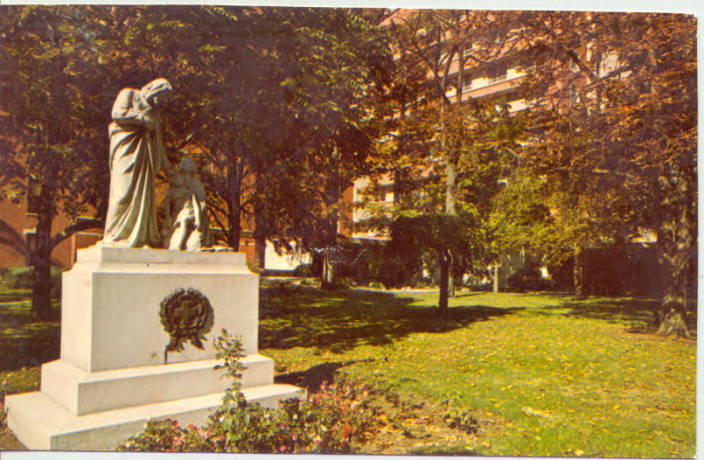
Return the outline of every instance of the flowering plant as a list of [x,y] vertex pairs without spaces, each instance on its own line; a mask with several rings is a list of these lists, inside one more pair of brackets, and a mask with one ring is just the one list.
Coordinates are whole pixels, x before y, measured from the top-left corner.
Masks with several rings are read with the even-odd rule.
[[148,421],[143,432],[123,443],[117,450],[140,451],[194,452],[299,453],[348,453],[353,451],[352,442],[362,441],[373,431],[376,421],[374,410],[369,405],[369,392],[364,385],[323,383],[319,392],[311,394],[304,400],[292,399],[281,402],[277,409],[264,408],[257,404],[248,403],[241,391],[241,374],[244,369],[240,359],[245,355],[240,338],[230,336],[223,329],[223,335],[215,340],[216,356],[224,361],[223,367],[233,382],[226,392],[221,405],[210,417],[208,423],[202,428],[191,425],[183,427],[173,420]]

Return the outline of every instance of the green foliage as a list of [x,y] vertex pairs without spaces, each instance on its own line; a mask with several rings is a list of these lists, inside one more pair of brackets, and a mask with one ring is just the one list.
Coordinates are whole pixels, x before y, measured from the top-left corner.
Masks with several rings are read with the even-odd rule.
[[[51,251],[65,237],[83,229],[99,225],[107,197],[108,162],[104,160],[105,123],[95,123],[106,118],[105,107],[111,106],[104,89],[108,70],[100,64],[100,43],[94,40],[104,11],[97,7],[51,6],[4,7],[0,22],[0,36],[4,45],[0,48],[0,61],[5,72],[12,77],[0,80],[0,110],[6,114],[0,121],[3,132],[8,133],[3,140],[3,167],[0,171],[0,199],[26,203],[37,218],[34,241],[23,250],[30,265],[34,267],[33,310],[35,316],[44,320],[50,315]],[[52,223],[58,212],[66,215],[71,223],[60,231],[52,230]],[[78,216],[95,215],[97,219],[78,221]]]
[[[420,10],[394,18],[390,27],[391,44],[396,54],[394,79],[388,89],[385,105],[389,113],[387,127],[378,140],[373,163],[375,176],[367,193],[374,196],[382,183],[393,181],[394,202],[392,206],[369,199],[361,203],[373,217],[368,223],[371,227],[389,225],[393,254],[399,258],[406,258],[403,248],[414,254],[399,269],[411,272],[417,268],[420,251],[440,269],[440,310],[445,310],[450,278],[474,270],[489,261],[491,236],[489,224],[490,202],[499,189],[497,182],[505,168],[506,158],[523,128],[522,119],[510,116],[502,97],[477,99],[462,96],[464,70],[477,56],[466,54],[479,41],[493,33],[483,13],[466,11]],[[481,59],[489,58],[491,45]]]
[[246,367],[241,363],[241,359],[245,357],[243,344],[240,337],[236,337],[230,336],[224,328],[219,336],[215,339],[213,345],[216,352],[215,357],[225,362],[216,366],[216,369],[226,369],[225,375],[231,379],[231,384],[227,391],[230,393],[236,393],[241,387],[241,382],[242,372]]
[[388,277],[401,270],[411,275],[419,273],[422,257],[426,260],[436,262],[429,265],[431,269],[437,266],[437,256],[439,252],[449,251],[452,255],[453,273],[459,274],[481,268],[481,264],[485,256],[484,252],[486,235],[482,231],[481,224],[471,215],[450,216],[438,214],[398,217],[391,225],[392,233],[397,236],[389,243],[389,252],[396,257],[398,264],[394,271],[389,271]]
[[497,257],[515,251],[527,251],[539,256],[544,254],[551,256],[558,246],[554,238],[554,219],[549,210],[549,188],[545,181],[529,173],[519,165],[515,165],[503,179],[503,187],[492,200],[492,208],[489,220],[489,226],[492,237],[492,242],[491,246]]
[[224,361],[223,366],[232,382],[225,395],[222,404],[209,419],[208,424],[201,429],[192,425],[185,428],[173,420],[149,421],[143,432],[123,443],[118,450],[138,451],[271,453],[346,453],[352,451],[352,441],[362,441],[369,435],[375,424],[374,412],[367,406],[368,392],[364,385],[322,385],[319,392],[311,395],[305,400],[292,399],[281,402],[279,408],[271,409],[248,403],[240,390],[241,382],[243,348],[240,340],[232,337],[224,331],[214,342],[218,358]]
[[[34,280],[32,269],[28,267],[10,267],[8,268],[0,269],[0,289],[32,289]],[[60,297],[61,289],[61,277],[63,270],[57,267],[51,267],[52,288],[51,295],[54,299]]]
[[[125,6],[110,7],[58,6],[7,7],[1,25],[2,47],[0,59],[9,76],[1,85],[0,109],[9,115],[0,121],[13,136],[1,139],[6,157],[0,175],[3,197],[19,202],[30,197],[39,208],[38,243],[31,260],[45,276],[51,250],[60,239],[86,226],[69,226],[65,233],[50,239],[52,218],[61,211],[71,218],[95,212],[97,225],[104,214],[107,194],[108,163],[105,159],[105,126],[110,122],[109,109],[119,88],[136,87],[157,76],[168,77],[176,90],[164,112],[165,142],[171,161],[185,154],[195,155],[209,196],[208,208],[220,242],[237,248],[243,223],[255,228],[259,247],[268,239],[282,246],[294,239],[307,248],[324,246],[335,240],[340,195],[362,168],[374,128],[368,99],[386,75],[391,58],[382,29],[369,23],[359,11],[349,9]],[[16,235],[4,235],[0,242],[16,241]],[[37,286],[47,283],[48,274]]]
[[[540,127],[529,141],[532,147],[526,150],[526,164],[537,177],[545,177],[551,196],[550,205],[560,212],[554,226],[554,241],[549,249],[567,255],[571,250],[577,256],[584,249],[604,241],[620,243],[645,230],[656,236],[665,293],[662,298],[662,320],[673,313],[683,315],[689,301],[688,288],[696,271],[696,206],[697,107],[695,17],[681,14],[635,14],[542,12],[531,14],[529,35],[549,37],[533,50],[538,62],[534,78],[527,86],[531,97],[542,97],[545,103],[531,112],[531,125]],[[546,90],[555,81],[570,82],[559,89]],[[587,47],[589,52],[573,52]]]

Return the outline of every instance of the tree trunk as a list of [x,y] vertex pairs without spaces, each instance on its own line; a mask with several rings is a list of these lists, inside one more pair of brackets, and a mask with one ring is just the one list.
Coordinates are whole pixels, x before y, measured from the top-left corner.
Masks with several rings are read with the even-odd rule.
[[659,328],[657,333],[664,336],[675,335],[679,337],[691,338],[685,321],[686,311],[684,304],[680,303],[671,303],[662,305],[660,315]]
[[255,204],[255,210],[254,215],[255,226],[253,234],[255,246],[254,265],[260,271],[265,269],[265,256],[267,235],[265,209],[263,208],[263,204],[258,201]]
[[664,289],[662,302],[658,315],[658,335],[675,335],[690,338],[686,323],[687,294],[691,257],[687,248],[680,247],[682,242],[675,242],[673,238],[677,237],[676,223],[670,231],[661,231],[658,235],[657,249]]
[[264,184],[262,178],[264,173],[260,172],[255,179],[255,195],[254,206],[254,230],[253,235],[255,244],[254,265],[260,271],[265,269],[265,260],[266,242],[271,232],[270,227],[270,223],[267,218],[268,210],[265,202],[260,198],[265,196]]
[[51,315],[51,254],[52,250],[51,241],[51,225],[53,218],[52,206],[44,206],[42,210],[38,214],[38,219],[34,241],[30,257],[33,274],[32,311],[33,316],[38,319],[45,320],[50,319]]
[[[456,192],[457,170],[455,162],[454,153],[449,151],[443,135],[441,138],[441,145],[445,159],[445,216],[456,216]],[[450,296],[453,289],[451,277],[452,265],[452,257],[448,250],[443,250],[440,259],[441,276],[440,283],[440,314],[443,319],[447,319],[448,297]],[[445,110],[443,102],[440,115],[442,124],[443,132],[445,131]]]
[[580,297],[585,297],[584,274],[584,263],[583,250],[581,246],[576,246],[574,250],[573,280],[574,288],[574,292],[575,296]]
[[500,289],[499,282],[499,273],[500,265],[498,261],[497,261],[494,266],[493,287],[493,291],[494,293],[498,293]]
[[266,261],[265,257],[266,251],[266,239],[263,235],[257,234],[255,236],[255,246],[254,263],[255,267],[261,270],[265,270],[265,265]]
[[228,193],[227,205],[229,230],[227,233],[227,242],[229,246],[239,252],[241,232],[241,199],[242,187],[240,170],[241,168],[236,160],[232,160],[227,169],[227,183]]
[[322,264],[321,281],[321,287],[325,289],[336,289],[336,271],[334,261],[331,259],[333,258],[331,254],[333,248],[326,248],[323,252]]
[[321,287],[325,289],[335,289],[337,286],[337,269],[336,264],[338,263],[337,244],[339,211],[333,206],[339,202],[341,191],[340,181],[342,176],[340,154],[337,148],[333,148],[332,157],[332,167],[335,174],[327,177],[324,189],[324,201],[327,213],[324,224],[322,235],[323,252],[322,256]]
[[451,261],[447,250],[439,250],[438,252],[440,269],[439,292],[439,317],[443,320],[447,320],[448,316],[448,293]]
[[457,175],[456,166],[452,158],[447,153],[446,164],[445,203],[445,215],[452,216],[456,216],[456,190],[455,192]]

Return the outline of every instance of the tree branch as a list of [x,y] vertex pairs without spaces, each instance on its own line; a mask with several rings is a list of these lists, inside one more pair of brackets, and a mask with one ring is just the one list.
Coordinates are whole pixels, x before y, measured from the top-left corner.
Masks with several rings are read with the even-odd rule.
[[76,233],[86,229],[93,228],[103,227],[105,223],[101,220],[92,218],[90,219],[82,219],[67,227],[62,232],[58,233],[51,238],[50,245],[52,249],[54,248],[62,241],[66,238]]
[[0,243],[5,245],[27,257],[29,252],[25,240],[22,235],[18,232],[4,220],[0,218],[0,233],[4,233],[0,237]]

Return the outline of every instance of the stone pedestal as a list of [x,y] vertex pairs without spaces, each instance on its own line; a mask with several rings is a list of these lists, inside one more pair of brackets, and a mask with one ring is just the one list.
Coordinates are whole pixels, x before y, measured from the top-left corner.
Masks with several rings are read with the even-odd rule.
[[273,384],[273,361],[258,354],[258,276],[247,270],[244,254],[231,252],[189,252],[109,247],[100,245],[78,251],[78,260],[73,269],[63,275],[61,359],[42,365],[41,391],[7,397],[8,425],[25,447],[37,450],[114,450],[120,442],[140,431],[148,418],[174,418],[183,423],[204,424],[211,410],[218,406],[229,381],[217,369],[212,342],[223,330],[242,337],[246,354],[242,385],[246,399],[273,407],[281,400],[302,395],[302,390],[294,386]]

